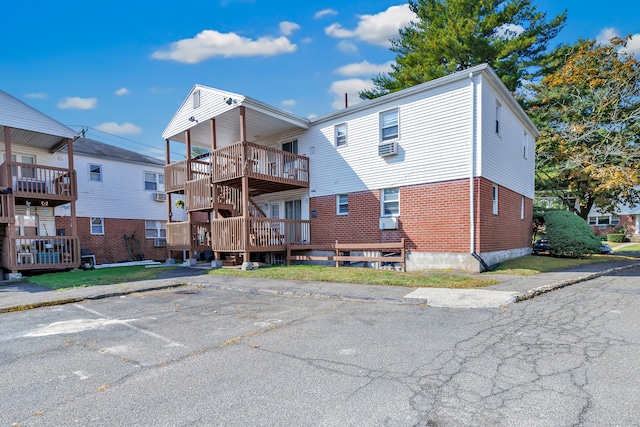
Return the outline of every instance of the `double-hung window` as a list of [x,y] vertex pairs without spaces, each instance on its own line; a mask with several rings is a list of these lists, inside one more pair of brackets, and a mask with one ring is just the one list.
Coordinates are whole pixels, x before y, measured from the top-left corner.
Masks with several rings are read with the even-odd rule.
[[99,218],[95,217],[90,219],[91,225],[91,230],[90,230],[92,235],[104,235],[104,218]]
[[89,164],[89,177],[90,181],[102,182],[102,166],[97,164]]
[[145,190],[158,191],[164,191],[164,175],[156,173],[148,172],[144,172],[144,180]]
[[380,139],[383,143],[385,141],[397,139],[399,135],[398,109],[393,110],[384,112],[380,114]]
[[400,204],[399,206],[400,197],[399,188],[390,188],[381,190],[381,216],[385,217],[392,216],[399,216]]
[[499,191],[498,185],[493,185],[492,192],[492,210],[493,214],[498,214],[498,189]]
[[154,239],[154,247],[162,247],[166,246],[166,222],[157,220],[145,220],[145,237],[148,239]]
[[347,125],[346,123],[342,123],[335,126],[335,146],[338,147],[347,145]]
[[348,195],[344,194],[341,194],[336,196],[336,214],[339,215],[347,215],[348,213]]

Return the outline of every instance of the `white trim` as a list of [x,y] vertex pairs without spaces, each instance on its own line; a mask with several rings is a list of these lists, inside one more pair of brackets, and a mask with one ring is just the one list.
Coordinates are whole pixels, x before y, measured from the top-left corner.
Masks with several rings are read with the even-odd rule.
[[[105,233],[105,229],[104,218],[98,217],[91,217],[90,220],[90,234],[93,235],[104,235]],[[93,226],[94,227],[93,221],[96,219],[100,219],[100,224],[102,231],[100,232],[94,232]]]
[[[380,143],[383,143],[400,140],[400,125],[399,108],[398,107],[379,112],[379,139]],[[383,117],[391,113],[395,113],[395,125],[391,126],[384,127],[384,122]],[[389,129],[395,127],[396,127],[396,131],[395,136],[384,138],[383,134],[385,129]]]
[[[88,163],[88,170],[89,170],[88,174],[89,182],[103,182],[103,167],[101,164],[93,163]],[[100,168],[99,177],[99,179],[97,180],[92,179],[92,167],[93,167],[96,166]]]
[[[345,146],[349,145],[348,144],[348,127],[347,122],[341,122],[343,123],[336,124],[334,127],[334,146],[337,148]],[[344,127],[343,143],[339,143],[339,128],[342,128],[340,127]]]
[[499,187],[497,184],[493,184],[492,191],[492,212],[495,216],[499,214],[499,202],[498,197],[499,199]]
[[[336,215],[341,216],[349,215],[348,214],[348,194],[337,194],[336,197]],[[341,203],[339,199],[343,196],[347,198],[347,199],[346,203]],[[340,212],[340,207],[346,205],[346,212]]]
[[[390,188],[380,189],[380,217],[396,217],[400,216],[400,187],[394,187]],[[395,202],[398,204],[397,213],[385,214],[385,203],[392,203]],[[397,190],[397,200],[385,200],[385,192],[389,190]]]

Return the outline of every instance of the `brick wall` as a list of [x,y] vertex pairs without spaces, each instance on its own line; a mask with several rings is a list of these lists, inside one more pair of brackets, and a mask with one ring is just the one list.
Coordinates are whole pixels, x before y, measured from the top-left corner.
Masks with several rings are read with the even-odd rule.
[[[380,206],[380,194],[379,190],[348,193],[349,215],[336,215],[336,196],[314,197],[310,199],[310,209],[318,214],[311,218],[311,239],[313,244],[330,243],[336,240],[346,243],[371,243],[406,239],[407,249],[423,252],[469,252],[469,180],[460,180],[400,187],[400,215],[397,230],[379,230]],[[476,178],[475,183],[476,209],[476,252],[484,252],[526,247],[530,245],[531,234],[532,200],[525,198],[525,220],[520,220],[521,196],[505,188],[499,188],[499,215],[492,215],[492,183],[484,178]]]
[[591,226],[593,232],[597,235],[606,235],[614,233],[619,233],[620,227],[625,227],[627,236],[636,233],[635,226],[635,215],[619,215],[619,224],[614,226]]
[[[153,239],[145,239],[145,220],[104,218],[105,235],[91,235],[90,230],[90,218],[80,216],[77,220],[81,248],[88,248],[94,253],[98,264],[130,261],[124,239],[124,234],[131,236],[134,232],[146,260],[165,261],[168,257],[167,247],[155,248]],[[67,235],[71,236],[70,217],[56,217],[56,229],[65,229]]]
[[531,246],[532,229],[533,201],[525,197],[524,214],[524,219],[521,219],[521,211],[522,195],[501,186],[498,187],[498,214],[493,214],[493,183],[483,178],[478,178],[475,182],[475,188],[477,212],[476,219],[476,252],[488,252],[527,247]]

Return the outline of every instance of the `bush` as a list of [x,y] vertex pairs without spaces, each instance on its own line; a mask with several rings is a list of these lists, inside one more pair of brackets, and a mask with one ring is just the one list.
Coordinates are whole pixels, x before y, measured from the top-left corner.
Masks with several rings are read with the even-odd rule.
[[549,211],[544,215],[546,230],[546,235],[549,240],[550,247],[549,251],[552,256],[579,257],[584,255],[600,253],[601,246],[601,242],[598,237],[594,234],[587,222],[578,216],[568,211]]
[[621,243],[619,242],[623,242],[625,238],[625,234],[622,234],[612,233],[607,235],[607,241]]

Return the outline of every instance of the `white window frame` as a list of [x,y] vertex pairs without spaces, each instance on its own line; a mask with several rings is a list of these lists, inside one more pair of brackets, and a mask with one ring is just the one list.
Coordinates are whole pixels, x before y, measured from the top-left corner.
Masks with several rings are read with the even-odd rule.
[[[347,215],[348,215],[348,194],[339,194],[337,195],[336,196],[336,215],[342,216]],[[344,212],[340,209],[344,207]]]
[[[104,218],[96,217],[91,217],[90,220],[90,234],[93,235],[104,235],[105,233]],[[94,227],[100,227],[100,231],[96,230],[94,232]],[[94,224],[95,220],[99,220],[99,224]]]
[[[144,171],[143,174],[144,183],[144,187],[145,191],[163,192],[165,191],[164,180],[164,174],[156,172]],[[147,183],[151,183],[153,181],[147,181],[147,174],[154,175],[154,179],[153,183],[156,185],[154,189],[147,188]]]
[[193,92],[193,107],[194,109],[199,107],[200,106],[201,98],[201,94],[200,90],[197,90]]
[[495,183],[492,188],[492,212],[493,214],[498,215],[498,210],[499,204],[498,206],[499,199],[498,201],[499,191],[499,186]]
[[[88,166],[89,181],[94,182],[102,182],[103,180],[103,170],[102,165],[98,164],[90,163]],[[96,173],[92,172],[92,168],[97,167],[98,167],[100,171],[99,170],[98,178],[100,179],[93,179],[93,177]]]
[[501,135],[501,122],[502,110],[502,106],[500,102],[496,102],[495,117],[495,131],[497,135]]
[[620,222],[619,215],[608,214],[610,215],[606,215],[588,216],[588,224],[591,226],[604,226],[602,227],[611,226],[618,226]]
[[524,220],[525,214],[525,198],[523,195],[521,198],[521,210],[520,219],[523,220]]
[[[384,111],[379,114],[379,139],[381,143],[384,142],[391,141],[399,139],[399,109],[395,107],[395,109]],[[385,117],[391,114],[395,114],[395,124],[385,126]],[[385,137],[384,134],[385,129],[390,129],[392,128],[395,127],[397,131],[393,135]]]
[[[158,247],[162,247],[166,246],[166,221],[156,220],[145,220],[145,238],[154,240],[154,246]],[[164,244],[162,244],[161,240],[164,240]]]
[[[400,216],[400,187],[394,187],[380,190],[381,213],[381,217],[396,217]],[[386,213],[387,210],[386,205],[392,203],[397,203],[397,212],[393,213]],[[393,196],[392,190],[393,192],[394,190],[398,197],[392,198],[388,198],[387,195]]]
[[[347,123],[341,123],[334,126],[334,143],[335,147],[340,147],[348,145],[347,140]],[[343,130],[341,133],[341,128]]]

